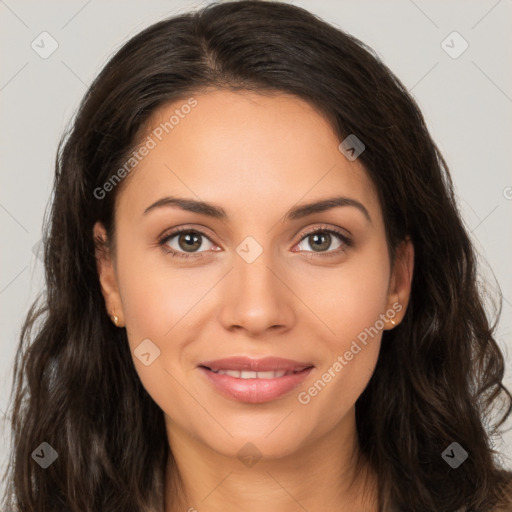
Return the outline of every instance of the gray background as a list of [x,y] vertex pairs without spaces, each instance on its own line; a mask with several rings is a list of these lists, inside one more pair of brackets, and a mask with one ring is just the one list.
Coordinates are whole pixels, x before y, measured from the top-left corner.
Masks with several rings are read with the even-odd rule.
[[[512,141],[512,0],[447,1],[421,0],[372,1],[296,0],[291,3],[304,7],[370,45],[413,94],[421,107],[432,135],[446,158],[454,179],[461,211],[481,256],[483,274],[491,278],[490,289],[500,286],[504,296],[503,310],[498,332],[498,340],[507,358],[506,385],[512,389],[510,353],[512,305],[511,253],[512,249],[512,183],[510,146]],[[162,18],[203,5],[207,1],[46,1],[0,0],[0,111],[2,122],[0,142],[0,243],[0,349],[0,414],[4,416],[11,384],[13,360],[23,317],[43,284],[42,263],[36,256],[45,208],[51,193],[57,142],[88,86],[114,50],[146,26]],[[470,46],[457,59],[449,55],[440,44],[456,30]],[[45,60],[32,49],[31,43],[42,45],[40,34],[46,30],[58,43],[58,49]],[[512,469],[512,432],[505,432],[500,447],[506,465]],[[6,464],[9,431],[5,424],[0,437],[0,464]],[[452,53],[460,51],[462,42],[452,35],[446,43]],[[43,47],[50,48],[50,40],[46,39]]]

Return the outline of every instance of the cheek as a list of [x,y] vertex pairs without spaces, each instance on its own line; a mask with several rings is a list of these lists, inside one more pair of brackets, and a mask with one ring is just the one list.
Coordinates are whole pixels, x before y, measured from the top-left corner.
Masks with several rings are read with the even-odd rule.
[[179,415],[178,411],[186,410],[187,395],[181,392],[178,383],[184,380],[179,367],[183,348],[179,330],[186,328],[186,315],[193,302],[188,299],[189,289],[180,281],[163,277],[157,268],[145,265],[137,266],[137,257],[131,257],[130,264],[138,272],[129,272],[127,266],[119,275],[122,284],[121,291],[128,342],[135,369],[143,386],[154,401],[162,410]]
[[325,327],[319,349],[322,353],[322,366],[318,375],[321,381],[317,387],[322,390],[323,383],[330,389],[319,402],[331,401],[332,393],[341,398],[336,400],[336,412],[353,404],[364,389],[374,370],[378,357],[384,324],[382,317],[390,307],[387,301],[390,271],[386,245],[376,244],[373,250],[364,251],[352,258],[335,270],[331,269],[322,277],[319,272],[308,279],[304,286],[302,293],[306,295],[313,311],[318,312],[318,316]]
[[[182,392],[178,382],[183,382],[189,364],[187,347],[204,325],[205,316],[202,312],[208,300],[205,296],[218,280],[218,275],[210,269],[198,267],[194,268],[178,268],[170,264],[171,256],[167,256],[157,248],[149,250],[137,247],[135,240],[130,241],[130,236],[126,234],[122,244],[118,245],[118,278],[128,341],[135,368],[143,385],[155,401],[164,410],[180,410],[186,402],[188,395]],[[156,353],[158,355],[147,367],[137,356],[142,346],[149,347],[142,353],[151,352],[150,361]],[[175,391],[171,406],[168,401],[171,388]]]
[[390,274],[389,260],[387,256],[387,249],[379,244],[372,249],[355,253],[338,267],[315,269],[308,272],[308,276],[301,286],[300,296],[307,297],[307,303],[327,328],[324,332],[329,332],[332,346],[341,349],[363,331],[375,325],[379,318],[388,308],[388,290]]
[[141,243],[126,234],[123,244],[119,246],[118,270],[119,286],[128,332],[132,334],[131,344],[136,342],[139,337],[161,339],[171,335],[175,325],[183,320],[191,308],[205,292],[211,280],[206,272],[199,268],[181,268],[171,265],[171,256],[166,254],[159,248],[143,248]]

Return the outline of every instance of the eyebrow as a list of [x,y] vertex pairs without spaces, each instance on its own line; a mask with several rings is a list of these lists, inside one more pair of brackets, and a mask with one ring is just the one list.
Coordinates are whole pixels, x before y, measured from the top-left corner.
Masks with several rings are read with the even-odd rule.
[[[288,211],[283,220],[295,220],[303,218],[316,213],[323,212],[338,207],[353,207],[359,210],[371,224],[372,220],[369,213],[362,203],[354,199],[342,196],[335,196],[295,207]],[[226,212],[222,207],[210,203],[188,198],[173,197],[169,196],[160,199],[146,208],[143,213],[145,215],[158,208],[169,207],[177,207],[183,210],[211,217],[216,219],[225,220],[229,217]]]

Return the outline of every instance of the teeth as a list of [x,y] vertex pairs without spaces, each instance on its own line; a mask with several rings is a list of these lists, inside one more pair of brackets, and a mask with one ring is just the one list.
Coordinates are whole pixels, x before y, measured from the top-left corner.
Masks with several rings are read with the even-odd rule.
[[281,377],[285,375],[295,373],[293,372],[288,372],[284,370],[274,371],[263,371],[259,372],[242,370],[244,371],[232,370],[219,370],[214,372],[225,375],[237,378],[248,379],[268,379],[277,378]]

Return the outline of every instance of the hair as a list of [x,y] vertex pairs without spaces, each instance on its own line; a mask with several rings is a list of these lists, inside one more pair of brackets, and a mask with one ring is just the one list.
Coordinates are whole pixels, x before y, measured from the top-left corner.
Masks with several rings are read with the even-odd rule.
[[[107,229],[109,249],[114,249],[114,206],[127,178],[100,199],[95,193],[121,167],[141,139],[153,113],[163,105],[214,89],[272,94],[292,94],[313,106],[329,122],[340,141],[353,133],[367,146],[359,158],[376,188],[383,213],[389,250],[392,257],[403,240],[410,239],[416,251],[410,301],[402,324],[384,333],[374,374],[356,404],[356,422],[361,454],[378,475],[379,510],[416,511],[489,511],[499,504],[512,505],[512,497],[504,497],[512,476],[499,462],[491,440],[510,413],[512,396],[503,385],[504,359],[494,335],[500,308],[491,324],[476,266],[477,256],[458,210],[448,167],[428,131],[417,103],[371,48],[352,36],[303,9],[289,4],[249,0],[210,5],[198,11],[177,15],[151,25],[124,44],[106,64],[85,95],[71,125],[59,143],[51,208],[45,215],[43,238],[46,288],[32,305],[23,324],[15,361],[10,420],[13,434],[4,509],[22,512],[137,512],[162,509],[165,465],[177,471],[167,439],[162,412],[143,387],[134,366],[125,329],[115,328],[108,317],[98,278],[92,226],[100,220]],[[32,459],[32,453],[44,441],[57,451],[58,459],[44,471]],[[470,455],[455,471],[443,458],[442,452],[455,441]],[[504,411],[500,420],[491,415],[499,400]]]

